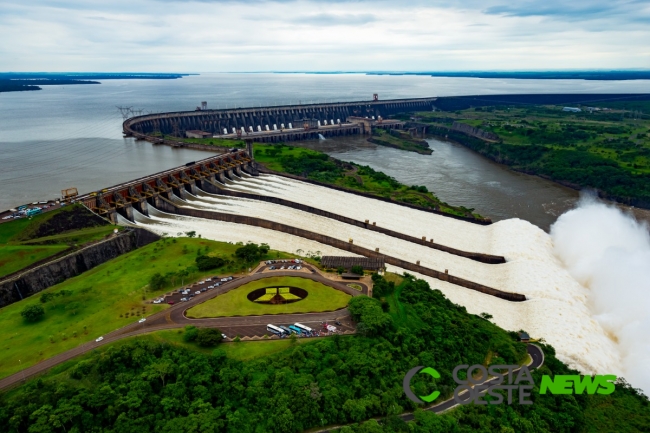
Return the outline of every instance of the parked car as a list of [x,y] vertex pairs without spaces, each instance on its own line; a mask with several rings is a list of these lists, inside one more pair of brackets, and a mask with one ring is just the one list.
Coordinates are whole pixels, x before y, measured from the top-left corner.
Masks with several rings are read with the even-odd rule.
[[175,301],[168,301],[169,306],[170,305],[174,305],[175,303]]
[[201,294],[201,291],[199,290],[195,292],[195,295],[197,295]]
[[[201,289],[201,292],[204,292],[208,290],[208,288],[205,288]],[[212,286],[209,287],[212,288]]]
[[204,281],[209,282],[213,280],[210,278],[208,278]]
[[227,339],[229,337],[225,336],[227,335],[222,333],[222,337],[223,339]]
[[179,300],[183,302],[189,301],[188,300],[188,298],[184,297]]
[[98,337],[95,341],[98,342],[102,341],[103,340],[103,336]]
[[146,318],[142,318],[137,322],[140,323],[144,323],[146,320]]

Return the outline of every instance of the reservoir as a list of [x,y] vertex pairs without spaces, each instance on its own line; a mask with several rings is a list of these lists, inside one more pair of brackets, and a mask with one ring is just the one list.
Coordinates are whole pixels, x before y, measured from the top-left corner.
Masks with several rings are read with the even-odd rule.
[[[144,113],[192,110],[203,101],[208,101],[208,108],[225,108],[320,102],[369,100],[375,92],[382,99],[479,94],[544,93],[626,93],[643,92],[650,83],[646,80],[618,81],[481,79],[416,76],[389,76],[353,74],[203,74],[175,80],[107,80],[98,85],[44,86],[41,91],[0,93],[0,209],[6,209],[30,202],[58,197],[63,188],[76,187],[82,194],[177,166],[208,156],[206,152],[188,149],[175,149],[121,137],[122,116],[116,107],[131,107]],[[571,206],[578,197],[576,192],[538,178],[516,173],[489,161],[461,146],[435,140],[429,141],[434,153],[428,156],[375,146],[360,137],[307,144],[342,159],[372,166],[407,184],[424,185],[451,205],[463,205],[495,220],[520,217],[546,229],[560,213]]]

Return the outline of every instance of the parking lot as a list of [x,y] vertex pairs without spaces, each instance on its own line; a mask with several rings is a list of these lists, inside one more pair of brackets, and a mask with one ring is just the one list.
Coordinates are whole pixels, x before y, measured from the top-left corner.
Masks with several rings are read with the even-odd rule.
[[161,303],[166,303],[172,305],[179,303],[186,302],[192,299],[218,287],[223,283],[236,280],[237,278],[233,276],[222,277],[216,276],[212,276],[193,284],[182,287],[151,301],[151,302],[156,304]]

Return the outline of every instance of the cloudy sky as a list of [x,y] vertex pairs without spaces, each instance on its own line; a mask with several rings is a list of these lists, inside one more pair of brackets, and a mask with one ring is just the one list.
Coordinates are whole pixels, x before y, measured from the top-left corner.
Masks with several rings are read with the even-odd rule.
[[163,71],[177,72],[242,71],[364,71],[507,70],[614,68],[650,68],[650,1],[558,0],[534,1],[501,0],[359,1],[325,1],[151,0],[1,0],[0,5],[0,71]]

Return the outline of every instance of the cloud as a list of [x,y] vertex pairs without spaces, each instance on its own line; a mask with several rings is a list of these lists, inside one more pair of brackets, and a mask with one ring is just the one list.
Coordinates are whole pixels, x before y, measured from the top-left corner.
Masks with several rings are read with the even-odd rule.
[[385,0],[333,1],[303,0],[288,1],[188,0],[32,0],[4,0],[0,5],[0,70],[107,71],[207,71],[330,70],[406,70],[517,69],[524,65],[529,69],[580,68],[641,68],[650,66],[650,27],[631,23],[648,16],[648,7],[630,3],[612,5],[596,0],[595,6],[579,1],[563,7],[555,0],[550,0],[541,7],[530,2],[506,3],[500,0],[453,2],[445,0],[396,3]]
[[342,14],[320,13],[321,14],[305,15],[296,17],[291,19],[291,22],[298,24],[309,24],[319,26],[357,25],[362,25],[377,21],[377,18],[371,14]]

